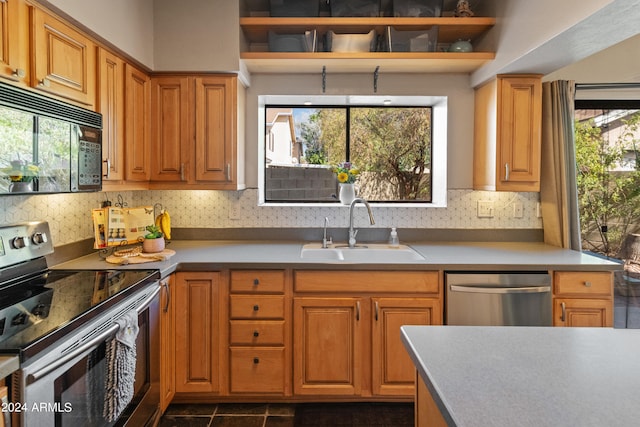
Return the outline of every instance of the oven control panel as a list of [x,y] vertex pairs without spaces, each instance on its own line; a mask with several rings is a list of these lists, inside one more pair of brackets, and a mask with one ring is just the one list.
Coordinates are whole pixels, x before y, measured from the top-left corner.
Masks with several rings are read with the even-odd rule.
[[53,245],[50,236],[50,230],[47,222],[35,222],[30,222],[8,225],[0,227],[0,268],[27,261],[47,255],[53,252]]

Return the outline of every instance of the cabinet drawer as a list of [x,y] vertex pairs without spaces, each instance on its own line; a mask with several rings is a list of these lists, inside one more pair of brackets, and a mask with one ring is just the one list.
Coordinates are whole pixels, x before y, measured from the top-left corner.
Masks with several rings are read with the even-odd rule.
[[426,272],[410,271],[406,272],[380,271],[355,272],[351,271],[295,271],[295,292],[396,292],[439,293],[439,273],[434,271]]
[[284,345],[284,338],[285,332],[284,321],[264,321],[242,320],[232,320],[230,323],[230,345]]
[[285,383],[285,371],[284,367],[285,359],[284,347],[276,348],[238,348],[232,347],[230,350],[230,391],[233,393],[242,393],[246,392],[255,393],[284,393]]
[[284,292],[284,271],[255,270],[249,270],[245,271],[231,271],[230,288],[231,292],[280,293]]
[[233,319],[284,319],[284,296],[254,295],[230,295],[230,317]]
[[612,273],[608,272],[555,272],[554,277],[555,295],[580,295],[587,296],[591,295],[600,297],[605,296],[609,297],[612,296]]

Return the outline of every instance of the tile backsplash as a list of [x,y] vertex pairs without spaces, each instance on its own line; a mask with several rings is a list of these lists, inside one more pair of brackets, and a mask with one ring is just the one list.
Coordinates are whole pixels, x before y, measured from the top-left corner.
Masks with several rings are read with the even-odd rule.
[[[118,201],[118,195],[129,207],[162,204],[171,213],[173,228],[236,228],[321,227],[326,216],[332,227],[348,227],[348,206],[257,206],[258,192],[254,188],[242,191],[212,191],[204,190],[182,191],[126,191],[119,193],[90,193],[0,197],[0,223],[7,224],[26,221],[49,220],[53,242],[57,246],[92,238],[91,209],[99,207],[103,200],[109,199],[114,203]],[[442,208],[372,206],[376,222],[375,228],[387,228],[394,226],[400,228],[451,229],[542,229],[542,220],[536,215],[536,206],[539,200],[539,193],[516,193],[463,190],[448,190],[448,207]],[[477,217],[478,201],[488,201],[493,203],[493,218]],[[522,205],[522,218],[516,218],[514,214],[515,204]],[[365,223],[364,213],[358,213],[358,223]]]

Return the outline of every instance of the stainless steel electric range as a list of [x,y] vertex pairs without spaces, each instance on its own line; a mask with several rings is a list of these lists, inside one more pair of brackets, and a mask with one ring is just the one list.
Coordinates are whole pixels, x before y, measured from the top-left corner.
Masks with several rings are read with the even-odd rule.
[[[110,426],[119,425],[142,426],[155,424],[159,415],[159,355],[160,275],[158,270],[60,270],[48,268],[45,256],[53,252],[50,230],[47,222],[31,222],[0,227],[0,353],[19,357],[20,369],[12,375],[9,392],[10,400],[4,406],[14,425],[30,426]],[[138,330],[135,340],[133,364],[125,369],[135,369],[134,393],[117,411],[105,409],[114,392],[107,389],[115,370],[106,351],[120,328],[118,321],[126,317],[136,319]]]

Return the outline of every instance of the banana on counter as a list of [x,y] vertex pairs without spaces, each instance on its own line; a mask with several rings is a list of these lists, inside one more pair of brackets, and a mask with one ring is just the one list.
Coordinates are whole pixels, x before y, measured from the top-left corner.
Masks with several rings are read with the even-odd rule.
[[155,225],[160,228],[161,231],[164,235],[165,239],[170,240],[171,238],[171,219],[170,215],[166,209],[162,209],[160,214],[155,218]]

